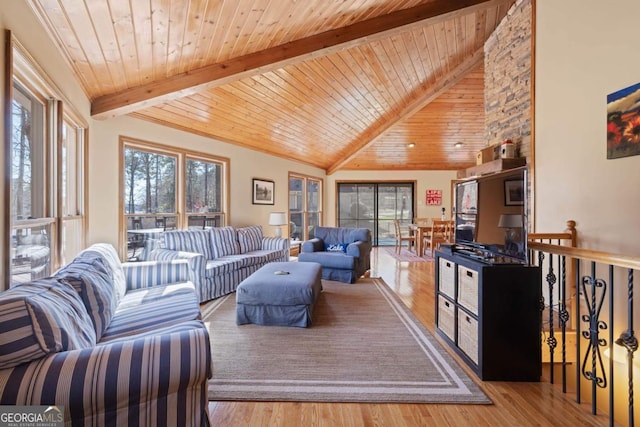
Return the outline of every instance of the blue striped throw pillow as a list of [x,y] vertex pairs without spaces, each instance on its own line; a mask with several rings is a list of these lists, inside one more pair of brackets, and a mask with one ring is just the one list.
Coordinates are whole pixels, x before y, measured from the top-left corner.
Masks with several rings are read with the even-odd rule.
[[263,237],[262,228],[260,225],[237,228],[238,240],[240,247],[240,253],[245,253],[260,250],[262,245],[262,241]]
[[229,226],[227,227],[214,227],[209,230],[211,237],[213,255],[213,259],[218,258],[228,255],[234,255],[240,253],[236,230],[233,227]]
[[79,296],[71,285],[55,278],[47,278],[19,285],[0,294],[0,370],[41,358],[52,353],[92,347],[96,345],[96,337],[93,325]]
[[211,250],[209,230],[180,230],[176,231],[168,231],[164,233],[164,248],[177,251],[189,252],[202,254],[206,260],[214,259],[214,254]]
[[110,322],[116,309],[117,302],[112,278],[102,256],[98,253],[82,252],[72,262],[57,272],[54,276],[60,278],[71,284],[79,295],[93,323],[97,340],[99,341]]

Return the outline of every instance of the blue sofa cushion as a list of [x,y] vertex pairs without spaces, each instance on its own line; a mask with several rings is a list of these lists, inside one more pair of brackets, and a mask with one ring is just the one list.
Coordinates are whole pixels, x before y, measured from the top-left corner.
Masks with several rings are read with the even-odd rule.
[[142,333],[178,324],[187,321],[200,319],[200,314],[198,300],[192,283],[184,283],[180,284],[173,284],[130,291],[124,297],[103,337],[101,343],[129,336],[136,336]]
[[10,368],[26,362],[38,359],[53,353],[96,346],[96,337],[92,322],[78,294],[71,285],[57,278],[46,278],[17,286],[0,294],[0,369]]
[[305,252],[299,254],[298,261],[303,262],[316,262],[327,268],[346,269],[350,270],[355,268],[355,258],[347,255],[341,252],[325,252],[303,253]]
[[325,244],[333,244],[352,243],[358,241],[369,241],[368,230],[364,228],[329,227],[316,227],[315,233],[315,237],[323,240]]
[[250,226],[242,228],[238,228],[237,231],[238,240],[240,247],[240,253],[244,253],[254,251],[261,249],[262,242],[263,236],[262,227],[258,225],[256,226]]
[[238,270],[247,265],[247,261],[244,256],[230,255],[231,256],[226,256],[212,260],[206,261],[205,271],[206,277],[215,277],[219,275]]
[[282,255],[280,251],[270,250],[257,250],[247,253],[243,254],[246,261],[246,266],[261,265],[271,262],[278,261],[282,261]]
[[210,239],[213,256],[206,259],[214,259],[229,255],[235,255],[240,253],[240,248],[238,243],[236,231],[234,227],[229,226],[227,227],[215,227],[210,229]]
[[80,297],[93,323],[97,341],[99,341],[110,322],[117,305],[115,293],[113,286],[113,280],[102,256],[96,253],[86,252],[80,254],[70,263],[54,274],[72,285]]

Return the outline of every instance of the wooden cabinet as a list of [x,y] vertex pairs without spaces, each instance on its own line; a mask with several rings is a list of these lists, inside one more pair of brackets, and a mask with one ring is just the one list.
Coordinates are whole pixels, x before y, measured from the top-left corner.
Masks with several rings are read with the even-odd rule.
[[541,273],[539,267],[526,266],[518,264],[491,264],[452,252],[436,251],[436,331],[457,352],[482,380],[519,381],[539,381],[541,373],[541,314],[540,310],[541,288]]

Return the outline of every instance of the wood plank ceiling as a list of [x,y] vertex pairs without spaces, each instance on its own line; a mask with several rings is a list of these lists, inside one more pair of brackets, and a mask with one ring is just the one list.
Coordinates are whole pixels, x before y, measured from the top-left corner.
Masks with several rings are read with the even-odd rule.
[[[452,170],[474,165],[476,152],[484,146],[483,44],[516,0],[83,0],[28,0],[63,53],[92,103],[92,115],[100,119],[124,114],[313,165],[332,173],[338,170]],[[453,148],[456,142],[463,142],[463,148]]]

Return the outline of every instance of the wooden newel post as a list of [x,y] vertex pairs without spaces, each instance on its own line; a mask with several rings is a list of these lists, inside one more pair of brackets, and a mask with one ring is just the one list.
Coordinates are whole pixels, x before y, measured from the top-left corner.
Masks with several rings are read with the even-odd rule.
[[576,221],[572,220],[567,220],[566,223],[567,228],[565,229],[565,233],[571,234],[570,245],[572,247],[576,247],[577,243],[577,238]]
[[[576,306],[578,303],[578,299],[576,296],[576,276],[575,278],[576,264],[577,260],[574,258],[567,259],[566,272],[566,288],[569,295],[570,304],[570,313],[574,314],[570,318],[569,325],[574,331],[577,327],[577,319],[575,315],[576,311]],[[571,236],[569,240],[569,244],[572,248],[577,246],[577,238],[576,221],[567,219],[565,232]]]

